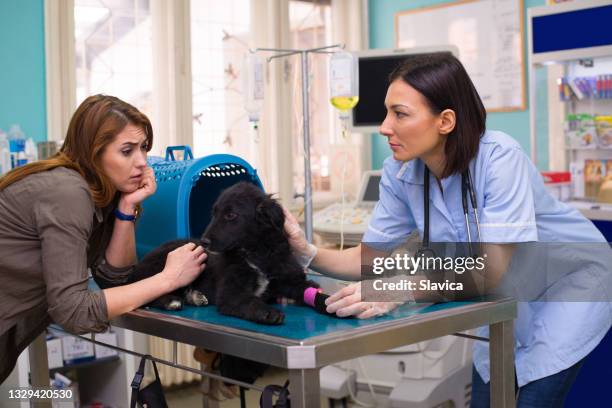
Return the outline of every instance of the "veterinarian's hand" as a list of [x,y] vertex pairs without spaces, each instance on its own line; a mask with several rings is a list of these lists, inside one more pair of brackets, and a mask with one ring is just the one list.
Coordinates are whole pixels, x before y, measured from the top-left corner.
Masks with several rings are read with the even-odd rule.
[[157,187],[154,172],[151,167],[147,166],[143,171],[142,178],[138,189],[131,193],[126,194],[122,194],[119,204],[119,210],[128,214],[132,214],[137,205],[143,202],[148,197],[155,193]]
[[197,246],[193,243],[188,243],[176,249],[168,254],[164,270],[160,273],[167,281],[170,287],[170,291],[172,291],[189,284],[198,277],[205,267],[205,261],[207,257],[203,247]]
[[356,282],[345,287],[330,296],[325,302],[327,306],[326,310],[330,313],[336,313],[337,316],[344,317],[353,315],[360,319],[364,319],[373,317],[383,315],[391,311],[401,304],[394,302],[363,302],[361,294],[361,282]]
[[287,209],[283,207],[285,218],[284,228],[293,252],[301,266],[305,268],[310,265],[310,264],[317,254],[317,248],[306,240],[305,234],[300,227],[298,222],[292,214]]

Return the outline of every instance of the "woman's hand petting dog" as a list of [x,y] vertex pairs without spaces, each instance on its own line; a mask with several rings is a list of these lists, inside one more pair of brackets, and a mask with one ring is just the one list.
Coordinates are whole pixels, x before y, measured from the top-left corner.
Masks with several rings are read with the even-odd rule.
[[294,216],[285,208],[283,207],[285,218],[284,228],[294,255],[301,266],[305,268],[308,267],[317,254],[317,248],[312,244],[307,241],[304,233],[300,227],[298,222]]
[[182,287],[186,286],[196,279],[204,269],[207,256],[202,246],[197,246],[193,243],[188,243],[168,253],[165,266],[163,270],[160,274],[168,282],[169,288],[168,293]]

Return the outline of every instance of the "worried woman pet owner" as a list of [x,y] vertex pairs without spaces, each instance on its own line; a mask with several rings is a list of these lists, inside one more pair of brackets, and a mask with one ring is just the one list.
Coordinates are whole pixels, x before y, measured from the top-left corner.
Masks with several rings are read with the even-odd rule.
[[20,353],[53,321],[74,334],[105,330],[111,318],[132,310],[162,295],[190,283],[203,271],[206,255],[202,247],[188,244],[169,253],[164,270],[160,274],[136,283],[97,291],[88,290],[88,267],[99,282],[125,283],[136,258],[134,223],[140,203],[155,192],[156,184],[152,169],[147,166],[146,156],[153,143],[152,127],[148,118],[132,106],[112,96],[96,95],[84,100],[71,119],[63,146],[56,156],[15,169],[0,179],[0,321],[0,384],[10,374]]
[[[480,97],[461,63],[453,56],[441,54],[415,57],[398,66],[391,75],[385,101],[387,115],[379,131],[387,139],[393,154],[384,161],[379,198],[361,245],[343,251],[315,248],[306,241],[295,219],[288,217],[286,228],[294,251],[303,258],[311,260],[311,268],[331,276],[347,280],[360,280],[362,264],[371,265],[372,256],[382,256],[405,241],[412,232],[418,232],[424,242],[449,243],[476,243],[486,256],[484,280],[485,287],[494,287],[519,273],[526,274],[513,282],[527,287],[536,280],[542,283],[538,301],[552,294],[555,301],[519,302],[515,329],[515,361],[519,407],[560,407],[585,358],[598,344],[612,325],[611,278],[609,263],[610,249],[599,231],[577,211],[553,198],[546,190],[539,172],[514,139],[504,133],[485,129],[486,113]],[[392,310],[398,303],[362,301],[362,283],[355,283],[329,297],[327,310],[342,316],[372,317]],[[472,407],[484,407],[489,405],[489,352],[487,343],[475,341],[472,400]],[[550,243],[582,243],[598,247],[597,251],[561,251],[549,248],[544,271],[528,263],[538,256],[522,257],[526,243],[539,245]],[[595,292],[603,290],[597,301],[584,297],[572,298],[574,302],[562,301],[576,294],[576,286]],[[435,298],[436,291],[416,289],[412,293],[417,301]],[[560,265],[568,272],[554,281],[547,281],[549,271]]]

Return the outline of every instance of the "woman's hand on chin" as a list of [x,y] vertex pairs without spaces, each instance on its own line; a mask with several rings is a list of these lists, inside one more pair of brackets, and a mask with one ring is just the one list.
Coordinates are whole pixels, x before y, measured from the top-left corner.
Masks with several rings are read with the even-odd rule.
[[119,210],[126,213],[131,214],[133,213],[137,205],[138,205],[147,198],[155,193],[157,186],[153,169],[147,166],[143,171],[142,179],[138,189],[130,193],[123,193],[119,203]]

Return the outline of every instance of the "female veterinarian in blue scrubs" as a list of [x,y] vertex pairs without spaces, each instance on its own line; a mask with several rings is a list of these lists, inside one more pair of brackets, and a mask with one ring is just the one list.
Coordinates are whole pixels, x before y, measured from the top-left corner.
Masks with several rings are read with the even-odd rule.
[[[483,250],[488,256],[486,274],[499,281],[510,261],[514,244],[528,242],[605,243],[605,239],[592,224],[577,211],[558,201],[548,194],[538,171],[515,140],[504,133],[485,129],[486,113],[481,100],[461,63],[454,56],[442,55],[413,58],[400,66],[391,74],[385,104],[388,112],[379,132],[387,139],[393,155],[384,161],[379,200],[361,246],[341,251],[315,248],[307,244],[293,217],[288,218],[286,228],[295,252],[311,264],[311,268],[341,279],[359,280],[362,250],[364,246],[404,241],[415,229],[424,236],[424,178],[430,172],[430,240],[436,242],[468,242],[468,234],[462,202],[462,175],[469,171],[476,200]],[[561,407],[585,357],[597,346],[612,324],[612,302],[520,302],[515,328],[515,360],[519,407]],[[361,302],[361,285],[357,283],[342,289],[328,299],[328,311],[365,318],[390,311],[396,304]],[[472,401],[472,407],[486,407],[489,403],[489,367],[488,344],[475,341]],[[610,289],[609,265],[587,271],[592,274],[583,283]],[[589,263],[589,254],[582,253],[576,268]],[[470,218],[472,241],[477,239],[474,218]],[[568,288],[558,282],[551,290],[562,291]]]
[[112,96],[96,95],[84,100],[71,119],[63,146],[57,155],[13,170],[0,179],[0,384],[10,374],[20,353],[53,321],[74,334],[106,330],[110,319],[134,309],[193,281],[203,270],[205,256],[203,248],[190,243],[169,254],[163,271],[154,277],[131,284],[98,291],[88,291],[88,267],[99,282],[125,283],[136,258],[134,228],[135,212],[141,202],[156,191],[154,172],[147,164],[146,157],[154,139],[149,119],[134,107]]

